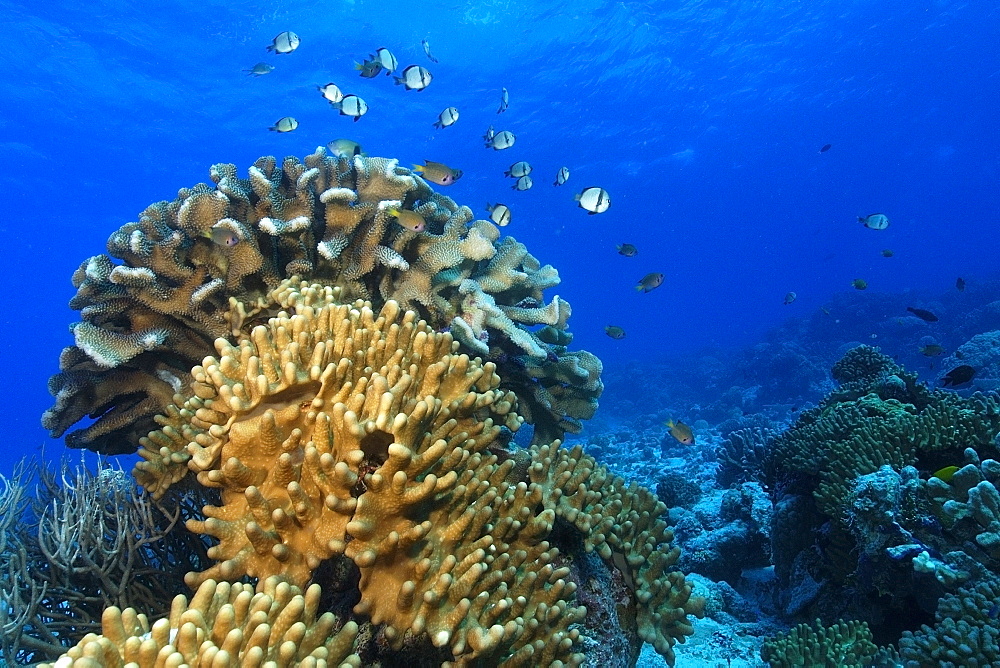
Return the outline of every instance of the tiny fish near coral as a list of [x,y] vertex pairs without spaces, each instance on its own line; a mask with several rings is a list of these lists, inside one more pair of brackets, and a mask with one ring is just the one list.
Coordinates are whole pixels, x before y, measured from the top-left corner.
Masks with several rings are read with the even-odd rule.
[[463,173],[461,170],[454,169],[442,163],[426,160],[424,165],[414,165],[412,171],[419,173],[428,181],[435,184],[445,186],[451,185],[461,177]]

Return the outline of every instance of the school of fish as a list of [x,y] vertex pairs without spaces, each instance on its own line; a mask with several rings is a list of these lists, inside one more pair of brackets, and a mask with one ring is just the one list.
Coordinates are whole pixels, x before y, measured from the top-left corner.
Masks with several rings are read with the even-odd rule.
[[[382,73],[407,91],[423,92],[433,82],[434,76],[428,68],[418,64],[410,64],[401,69],[397,58],[387,47],[379,47],[366,58],[354,64],[354,69],[362,79],[374,79]],[[324,99],[341,114],[357,122],[370,111],[367,102],[356,94],[344,92],[336,82],[315,86]],[[440,162],[425,159],[423,165],[414,165],[412,171],[434,185],[451,186],[462,177],[463,172]],[[606,213],[611,205],[611,194],[602,186],[592,185],[580,189],[572,198],[590,216]],[[514,179],[512,189],[519,193],[533,188],[533,166],[526,160],[516,160],[504,172],[504,176]],[[484,146],[495,151],[504,151],[515,147],[518,138],[513,131],[506,129],[497,130],[491,124],[483,136]],[[265,50],[276,55],[287,55],[297,50],[301,43],[300,36],[290,30],[277,34]],[[404,208],[386,211],[403,228],[416,233],[425,230],[425,222],[419,214]],[[331,156],[347,158],[364,154],[360,145],[350,139],[336,139],[327,144]],[[507,203],[486,204],[489,220],[501,227],[509,225],[514,217]],[[455,105],[444,106],[432,125],[439,130],[451,127],[460,120],[460,111]],[[884,212],[857,216],[858,223],[870,230],[885,231],[891,223]],[[647,293],[664,284],[665,276],[662,272],[650,272],[641,277],[635,286],[636,292]],[[299,128],[299,121],[291,116],[283,116],[267,129],[279,133],[289,133]],[[230,245],[240,242],[235,232],[214,229],[210,237],[218,243]],[[254,78],[274,72],[275,65],[262,61],[243,71]],[[510,110],[511,100],[509,88],[501,87],[496,115]],[[564,186],[570,178],[570,167],[560,166],[554,175],[553,186]],[[616,245],[618,255],[629,258],[639,255],[637,247],[629,242]],[[925,322],[937,322],[937,316],[927,310],[909,307],[908,311]],[[625,337],[625,330],[615,325],[607,325],[604,332],[610,337],[619,340]],[[429,40],[423,39],[420,46],[427,60],[435,64],[440,62],[431,52]],[[935,344],[927,344],[919,351],[930,358],[945,351]],[[946,385],[963,384],[965,368],[953,376],[945,376]],[[850,285],[857,290],[866,290],[869,284],[865,278],[854,278]],[[798,294],[789,290],[781,302],[787,306],[796,301]],[[880,254],[887,259],[895,255],[891,249],[883,249]],[[965,290],[965,279],[957,278],[956,289]],[[823,155],[833,147],[825,143],[818,151]],[[829,315],[829,308],[822,311]]]

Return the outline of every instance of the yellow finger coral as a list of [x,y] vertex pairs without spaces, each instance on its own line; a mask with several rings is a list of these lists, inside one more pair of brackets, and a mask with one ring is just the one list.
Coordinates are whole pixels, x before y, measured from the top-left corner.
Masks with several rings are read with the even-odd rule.
[[579,664],[583,657],[575,652],[579,631],[570,627],[587,613],[574,603],[576,587],[559,549],[548,540],[559,517],[577,529],[585,544],[621,572],[636,598],[640,633],[670,660],[672,644],[691,632],[686,615],[695,610],[682,575],[673,570],[678,554],[660,516],[665,509],[646,491],[626,487],[578,450],[565,451],[558,443],[515,456],[498,447],[499,424],[518,427],[513,394],[503,390],[494,365],[458,353],[450,334],[437,332],[391,300],[377,314],[367,303],[336,304],[328,287],[299,285],[273,297],[288,308],[233,344],[217,341],[218,357],[209,357],[193,371],[195,395],[159,419],[163,427],[145,439],[135,477],[156,497],[190,469],[202,485],[221,488],[222,506],[205,508],[206,520],[188,522],[189,528],[219,541],[208,553],[219,562],[205,572],[188,574],[192,585],[211,579],[280,575],[300,585],[310,580],[323,560],[343,553],[361,571],[355,612],[382,626],[392,646],[401,646],[406,635],[423,636],[459,661],[509,665]]
[[337,621],[332,613],[317,614],[321,592],[319,585],[312,585],[305,592],[275,577],[261,582],[256,591],[252,585],[208,580],[200,586],[189,602],[185,596],[175,597],[168,617],[151,624],[147,618],[133,609],[106,608],[102,618],[102,635],[89,634],[53,664],[39,664],[47,668],[77,668],[141,666],[211,666],[219,668],[255,666],[338,666],[345,668],[361,666],[361,659],[352,651],[359,625],[349,621],[336,631]]

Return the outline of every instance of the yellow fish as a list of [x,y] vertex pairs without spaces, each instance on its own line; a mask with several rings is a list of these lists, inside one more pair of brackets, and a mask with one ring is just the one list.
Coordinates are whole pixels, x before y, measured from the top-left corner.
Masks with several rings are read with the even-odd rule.
[[953,465],[944,467],[933,473],[932,476],[938,478],[947,483],[951,481],[953,477],[961,468]]
[[396,218],[397,222],[403,227],[414,232],[420,232],[424,230],[426,226],[424,218],[419,214],[413,211],[401,208],[396,206],[386,208],[386,213]]
[[694,436],[691,428],[679,420],[675,422],[671,420],[669,420],[663,424],[669,429],[669,433],[679,442],[686,445],[694,444]]
[[412,171],[422,174],[426,180],[436,184],[444,186],[451,185],[461,177],[463,173],[461,170],[453,169],[441,163],[425,160],[425,165],[414,165]]

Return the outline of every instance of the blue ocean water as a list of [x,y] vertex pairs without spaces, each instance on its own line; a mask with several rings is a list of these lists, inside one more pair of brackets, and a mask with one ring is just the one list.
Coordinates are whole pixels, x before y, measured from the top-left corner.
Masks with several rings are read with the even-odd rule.
[[[2,128],[5,260],[0,267],[12,304],[4,311],[2,365],[14,394],[7,403],[8,451],[31,452],[48,440],[37,419],[50,402],[45,383],[69,337],[70,274],[85,257],[102,252],[108,234],[154,201],[173,198],[178,188],[206,181],[210,164],[231,161],[243,170],[261,155],[302,155],[339,136],[358,140],[369,154],[396,157],[405,165],[432,159],[463,169],[465,177],[446,192],[484,217],[483,203],[503,201],[515,212],[508,232],[561,272],[559,294],[574,306],[574,346],[595,352],[611,370],[618,364],[713,346],[746,346],[789,317],[810,314],[859,277],[869,282],[867,294],[947,290],[959,274],[972,281],[995,270],[998,162],[996,115],[1000,77],[996,8],[965,2],[458,2],[164,3],[2,3],[10,44],[0,56],[4,108]],[[425,91],[406,91],[386,77],[360,79],[352,65],[383,45],[405,64],[432,66],[434,81]],[[370,112],[357,123],[329,108],[314,86],[331,81],[369,101]],[[613,204],[605,214],[588,217],[571,195],[592,184],[608,189]],[[535,188],[515,193],[502,171],[520,159],[534,165]],[[515,132],[518,143],[506,151],[485,150],[480,137],[490,125]],[[290,29],[301,35],[302,46],[290,55],[270,55],[264,50],[276,33]],[[892,223],[884,232],[865,229],[856,216],[885,211]],[[632,288],[648,272],[664,272],[664,286],[646,295]],[[431,124],[448,105],[460,109],[460,121],[440,131]],[[287,114],[300,120],[297,131],[280,135],[266,129]],[[242,72],[263,60],[275,70],[258,78]],[[571,168],[570,182],[559,188],[551,184],[560,166]],[[640,254],[629,259],[614,252],[623,241],[637,245]],[[626,329],[626,339],[610,340],[602,331],[609,323]],[[510,91],[510,110],[496,114],[502,86]],[[441,63],[429,63],[420,46],[425,38]],[[794,305],[781,303],[788,290],[799,295]]]

